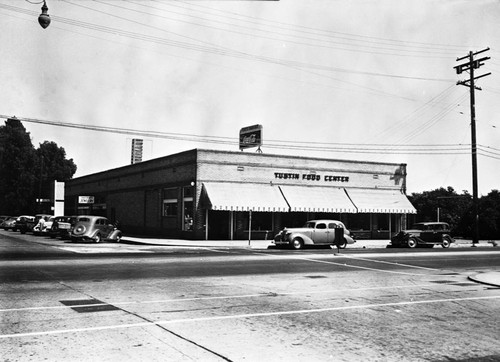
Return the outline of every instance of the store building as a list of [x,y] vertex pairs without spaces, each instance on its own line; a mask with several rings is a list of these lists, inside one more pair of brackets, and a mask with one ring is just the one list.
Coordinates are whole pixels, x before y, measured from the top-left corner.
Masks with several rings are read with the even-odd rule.
[[405,227],[407,215],[417,213],[406,196],[406,164],[351,161],[320,158],[276,155],[253,152],[237,152],[194,149],[188,151],[73,179],[66,183],[65,196],[66,214],[98,214],[119,222],[122,230],[129,234],[160,236],[168,238],[203,239],[257,239],[272,238],[275,233],[285,226],[299,226],[308,220],[318,218],[330,218],[340,220],[359,238],[387,238],[390,232],[395,232]]

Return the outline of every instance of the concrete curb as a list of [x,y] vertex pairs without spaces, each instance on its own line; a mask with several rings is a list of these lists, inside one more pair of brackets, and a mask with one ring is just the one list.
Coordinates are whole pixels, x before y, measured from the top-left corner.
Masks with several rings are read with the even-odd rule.
[[[121,241],[125,243],[163,246],[188,247],[214,247],[237,248],[267,249],[270,246],[274,246],[271,240],[195,240],[173,239],[151,238],[131,237],[125,235]],[[390,244],[390,240],[376,240],[371,239],[367,240],[358,240],[356,243],[347,245],[347,249],[371,249],[386,248]],[[457,239],[455,243],[452,244],[450,248],[482,247],[493,247],[499,244],[495,242],[489,241],[481,241],[473,247],[472,240]]]
[[500,272],[487,272],[485,273],[481,273],[473,276],[469,276],[469,279],[476,282],[493,286],[500,287]]

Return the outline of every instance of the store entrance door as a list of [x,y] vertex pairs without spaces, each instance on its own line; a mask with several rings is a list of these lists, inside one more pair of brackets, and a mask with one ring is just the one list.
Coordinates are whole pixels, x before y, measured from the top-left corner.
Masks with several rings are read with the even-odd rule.
[[226,240],[230,239],[230,211],[216,211],[212,210],[209,211],[208,230],[208,240]]

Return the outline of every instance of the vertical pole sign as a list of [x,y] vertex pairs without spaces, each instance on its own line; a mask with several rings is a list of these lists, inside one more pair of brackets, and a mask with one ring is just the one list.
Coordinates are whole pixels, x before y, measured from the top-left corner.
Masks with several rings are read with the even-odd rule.
[[65,193],[65,183],[56,181],[54,183],[54,216],[56,216],[65,215],[64,211],[65,203],[64,205]]
[[240,129],[239,140],[239,147],[241,151],[247,148],[258,147],[257,152],[262,152],[260,148],[262,144],[262,125],[255,125],[246,127]]

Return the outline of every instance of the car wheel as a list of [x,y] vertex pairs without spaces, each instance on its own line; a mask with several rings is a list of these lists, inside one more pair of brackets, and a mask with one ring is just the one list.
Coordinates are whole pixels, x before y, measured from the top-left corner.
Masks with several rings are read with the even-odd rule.
[[341,244],[340,243],[338,247],[341,249],[345,249],[347,245],[347,240],[344,239],[342,243]]
[[95,243],[100,243],[101,239],[101,235],[98,233],[96,234],[94,239]]
[[408,247],[412,248],[416,248],[418,243],[417,244],[417,240],[414,238],[409,238],[407,243]]
[[443,240],[441,246],[444,248],[449,248],[451,245],[451,238],[449,236],[445,236],[444,238],[443,236]]
[[302,249],[304,244],[302,239],[298,238],[294,238],[291,242],[290,245],[292,249],[297,250]]

